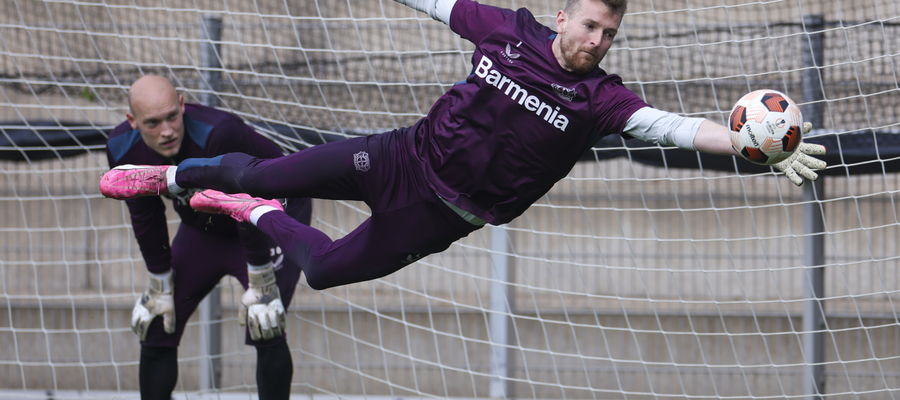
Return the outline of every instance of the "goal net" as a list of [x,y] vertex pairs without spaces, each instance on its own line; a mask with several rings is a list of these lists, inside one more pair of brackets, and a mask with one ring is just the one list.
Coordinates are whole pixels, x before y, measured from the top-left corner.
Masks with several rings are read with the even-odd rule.
[[[709,157],[615,137],[604,138],[555,188],[511,224],[486,228],[384,279],[321,291],[311,290],[302,278],[289,311],[288,336],[294,362],[293,395],[299,397],[457,398],[734,399],[832,398],[881,399],[899,397],[900,377],[898,172],[900,116],[900,6],[895,0],[824,1],[631,1],[616,43],[601,65],[656,108],[724,123],[733,102],[752,89],[771,88],[790,94],[817,127],[807,140],[827,145],[829,166],[819,184],[797,188],[775,172],[729,157]],[[189,102],[210,104],[239,115],[288,151],[411,125],[447,89],[470,74],[472,45],[428,17],[391,1],[315,0],[302,1],[0,0],[0,367],[0,398],[137,398],[139,343],[128,327],[131,308],[148,278],[123,202],[102,198],[97,189],[98,177],[108,168],[103,150],[108,130],[125,119],[127,88],[142,73],[169,76]],[[256,398],[255,351],[246,345],[236,319],[241,286],[231,277],[220,284],[221,312],[205,317],[195,312],[179,350],[178,398]],[[315,201],[312,224],[337,239],[351,230],[370,212],[362,202]],[[528,9],[550,27],[563,0],[485,1],[491,5]],[[210,352],[210,331],[220,332],[221,350]],[[178,226],[177,216],[170,211],[170,234]]]

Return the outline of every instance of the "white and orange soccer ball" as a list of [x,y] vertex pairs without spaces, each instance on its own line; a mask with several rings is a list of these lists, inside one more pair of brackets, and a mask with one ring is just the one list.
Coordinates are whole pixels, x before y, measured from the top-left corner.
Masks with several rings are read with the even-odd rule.
[[752,162],[765,165],[775,164],[787,158],[796,150],[802,139],[802,128],[803,120],[799,107],[787,96],[779,91],[768,89],[763,89],[750,92],[739,99],[734,106],[729,117],[728,125],[731,132],[731,139],[732,145],[740,154],[744,158]]

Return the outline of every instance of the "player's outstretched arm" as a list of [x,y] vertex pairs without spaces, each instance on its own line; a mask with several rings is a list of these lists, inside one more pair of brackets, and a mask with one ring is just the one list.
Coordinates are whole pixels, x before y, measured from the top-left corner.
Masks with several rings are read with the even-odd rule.
[[394,0],[397,2],[403,4],[421,12],[428,14],[431,18],[449,25],[450,15],[456,0]]
[[724,155],[739,155],[737,151],[733,148],[730,137],[728,128],[724,126],[704,119],[701,123],[693,140],[694,147],[698,151],[706,153]]
[[[786,159],[771,166],[784,173],[791,182],[798,186],[802,185],[804,178],[812,182],[819,177],[815,170],[824,169],[827,165],[825,161],[812,156],[826,154],[826,148],[821,145],[801,142],[793,153]],[[710,121],[706,120],[701,123],[694,140],[694,147],[699,151],[715,154],[743,156],[733,148],[728,128]],[[804,122],[802,128],[803,136],[812,130],[812,123]]]
[[[729,128],[706,119],[686,117],[645,106],[632,114],[626,122],[624,133],[645,141],[666,146],[677,146],[678,148],[722,155],[735,155],[745,157],[733,148]],[[814,180],[819,176],[813,170],[826,168],[826,162],[811,156],[825,154],[824,146],[801,142],[790,157],[773,165],[778,170],[784,172],[787,178],[796,185],[802,185],[803,179]],[[811,130],[811,124],[807,122],[801,127],[803,136]]]

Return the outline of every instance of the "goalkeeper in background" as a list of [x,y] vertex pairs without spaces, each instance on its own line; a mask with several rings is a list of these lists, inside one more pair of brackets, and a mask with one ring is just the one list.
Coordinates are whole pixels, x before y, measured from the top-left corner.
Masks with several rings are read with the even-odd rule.
[[[100,180],[101,193],[112,198],[134,198],[162,192],[180,193],[187,188],[211,188],[193,195],[190,203],[195,209],[228,214],[239,221],[249,221],[271,236],[284,250],[287,257],[302,265],[309,286],[320,289],[383,277],[427,255],[445,250],[450,244],[489,223],[497,225],[512,221],[565,176],[579,159],[600,137],[621,133],[653,143],[718,154],[735,155],[727,127],[699,118],[689,118],[652,108],[624,86],[620,77],[606,73],[598,65],[612,44],[625,13],[625,0],[571,0],[557,13],[554,30],[540,24],[526,8],[513,11],[466,0],[396,0],[442,22],[475,45],[470,75],[438,99],[425,117],[411,126],[380,134],[321,145],[280,158],[265,159],[235,152],[215,158],[186,160],[176,167],[128,167],[109,171]],[[347,236],[334,241],[323,233],[288,217],[275,202],[247,195],[266,197],[297,196],[366,201],[372,215]],[[795,184],[818,177],[813,170],[826,167],[824,162],[808,154],[825,154],[822,146],[802,142],[789,158],[775,165]]]
[[[268,237],[249,224],[238,223],[224,216],[197,212],[189,207],[190,190],[177,194],[159,193],[170,199],[182,222],[170,248],[164,202],[157,195],[127,201],[135,235],[150,275],[149,289],[139,298],[133,309],[131,325],[141,342],[139,374],[140,393],[143,400],[170,399],[177,380],[177,349],[187,321],[199,303],[226,274],[237,278],[246,291],[242,297],[241,322],[247,326],[246,344],[255,346],[257,353],[257,382],[260,400],[288,399],[292,380],[292,359],[284,334],[284,307],[289,304],[301,272],[300,265],[285,259]],[[186,104],[169,80],[161,76],[147,75],[134,82],[130,89],[128,119],[111,132],[107,146],[107,157],[111,167],[132,163],[155,165],[175,165],[189,157],[212,157],[231,152],[239,151],[265,158],[279,157],[283,154],[274,143],[260,135],[233,114],[196,104]],[[311,208],[310,199],[292,197],[288,203],[286,217],[297,223],[309,224]]]

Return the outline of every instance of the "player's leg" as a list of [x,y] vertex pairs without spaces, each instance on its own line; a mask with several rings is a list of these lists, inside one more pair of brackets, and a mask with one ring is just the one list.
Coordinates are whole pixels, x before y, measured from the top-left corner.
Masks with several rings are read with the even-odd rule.
[[[293,362],[290,350],[286,339],[287,327],[284,327],[284,335],[267,340],[259,340],[255,341],[250,338],[249,331],[245,331],[245,339],[246,343],[255,347],[257,354],[257,368],[256,373],[258,392],[260,400],[287,400],[290,395],[293,373]],[[300,275],[300,268],[288,262],[282,264],[275,272],[277,283],[283,304],[287,313]]]
[[[370,280],[385,276],[427,255],[445,250],[451,243],[479,228],[465,221],[446,206],[434,195],[429,199],[398,206],[391,210],[377,211],[352,232],[339,240],[333,241],[321,231],[300,223],[283,212],[267,205],[267,200],[249,197],[238,197],[210,190],[196,194],[191,201],[192,207],[207,212],[227,213],[242,221],[250,221],[275,241],[284,250],[285,258],[298,265],[302,265],[309,286],[319,290],[335,286]],[[254,216],[256,211],[269,207],[262,215]],[[198,204],[197,199],[203,199],[202,207]]]
[[287,258],[302,265],[308,285],[318,290],[341,285],[375,279],[388,275],[425,256],[445,250],[452,243],[479,228],[465,221],[446,206],[435,195],[388,210],[378,211],[348,235],[340,239],[333,241],[321,232],[299,223],[278,210],[263,214],[257,221],[257,226],[281,246]]
[[139,389],[142,400],[170,400],[177,381],[178,372],[177,357],[177,347],[153,347],[142,345],[141,347],[139,369]]
[[266,346],[261,345],[256,346],[257,356],[257,369],[256,374],[258,389],[259,400],[289,400],[293,373],[293,363],[290,351],[286,341],[283,340]]
[[[260,400],[287,400],[290,396],[293,374],[293,362],[290,350],[286,339],[287,331],[285,328],[284,335],[267,340],[251,341],[249,332],[245,332],[247,342],[255,347],[257,354],[256,374],[258,393]],[[299,269],[292,267],[297,273],[290,273],[296,278],[290,279],[284,279],[284,274],[276,273],[278,283],[285,308],[287,309],[299,276]]]
[[143,399],[169,399],[176,383],[178,371],[177,366],[177,350],[187,322],[199,303],[212,289],[225,274],[224,264],[229,258],[225,250],[235,248],[234,244],[215,236],[204,233],[198,229],[182,224],[173,240],[171,252],[173,273],[173,292],[176,322],[174,334],[166,334],[163,328],[162,318],[155,318],[148,328],[147,337],[141,344],[141,357],[139,370],[140,388]]
[[264,198],[311,197],[331,199],[362,200],[357,177],[358,167],[355,163],[354,154],[365,150],[368,140],[367,136],[319,145],[282,157],[271,159],[259,159],[243,153],[231,153],[211,158],[193,158],[185,160],[176,167],[168,166],[143,166],[125,165],[116,167],[103,175],[100,182],[100,190],[107,197],[123,199],[172,193],[191,188],[210,188],[229,193],[247,193]]
[[218,157],[206,159],[188,159],[179,164],[175,178],[175,182],[178,186],[188,188],[208,188],[230,193],[247,193],[257,197],[270,198],[298,197],[337,198],[351,200],[361,200],[353,174],[352,156],[346,156],[354,150],[365,146],[365,137],[317,146],[282,157],[271,159],[259,159],[243,153],[229,153]]
[[[245,328],[245,344],[255,346],[257,354],[257,383],[260,400],[281,399],[289,399],[293,373],[292,359],[286,339],[287,331],[283,335],[267,340],[252,340],[248,331]],[[280,248],[272,244],[270,254],[281,299],[286,311],[288,310],[301,274],[301,268],[284,257]],[[229,274],[235,277],[246,290],[248,283],[247,267],[246,263],[239,261],[229,263]]]
[[239,220],[250,221],[271,237],[283,250],[287,258],[304,269],[309,286],[318,289],[383,277],[426,255],[446,249],[451,243],[478,228],[466,222],[446,206],[431,190],[421,174],[420,166],[409,152],[412,142],[411,131],[400,130],[367,138],[365,147],[347,148],[334,152],[326,162],[352,162],[354,172],[345,175],[350,184],[357,185],[360,195],[372,209],[372,216],[346,237],[334,241],[322,232],[298,222],[283,212],[269,207],[260,199],[239,199],[228,196],[221,196],[212,191],[199,193],[191,199],[192,207],[206,212],[227,213]]
[[260,217],[257,225],[279,243],[289,258],[309,260],[302,264],[308,284],[313,288],[320,289],[383,277],[427,255],[443,251],[454,242],[479,228],[466,222],[439,199],[422,175],[421,166],[409,149],[414,145],[412,131],[398,131],[370,138],[365,178],[361,183],[373,215],[343,238],[333,241],[321,232],[313,232],[295,224],[278,212],[267,213]]

